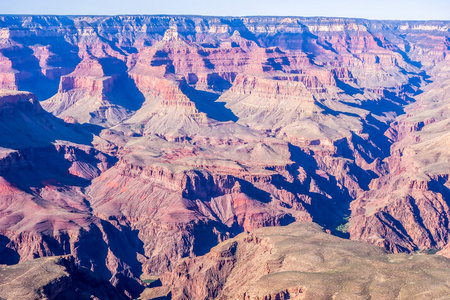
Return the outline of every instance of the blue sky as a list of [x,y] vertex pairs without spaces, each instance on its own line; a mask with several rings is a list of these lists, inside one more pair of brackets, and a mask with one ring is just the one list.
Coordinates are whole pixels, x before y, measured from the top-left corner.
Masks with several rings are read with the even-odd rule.
[[263,15],[282,16],[322,16],[353,17],[373,19],[441,20],[449,20],[450,12],[450,0],[295,0],[224,0],[220,1],[214,0],[158,0],[59,0],[0,0],[0,14],[33,14],[92,15],[143,14],[183,14],[229,16]]

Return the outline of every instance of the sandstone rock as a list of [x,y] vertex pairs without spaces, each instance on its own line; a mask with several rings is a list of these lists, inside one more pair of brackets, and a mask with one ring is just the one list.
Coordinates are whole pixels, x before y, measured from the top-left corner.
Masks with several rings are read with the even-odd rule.
[[[423,94],[417,97],[418,101],[407,108],[407,115],[399,119],[398,123],[393,124],[387,135],[395,141],[391,148],[391,156],[385,159],[385,164],[389,169],[388,173],[381,177],[373,180],[369,186],[370,190],[362,194],[352,205],[352,215],[350,233],[352,238],[368,241],[397,252],[430,249],[441,249],[447,244],[449,229],[447,221],[449,209],[447,200],[448,194],[448,177],[447,173],[448,155],[446,138],[447,108],[449,99],[445,92],[448,88],[448,74],[444,71],[434,77],[435,82],[429,85]],[[441,70],[448,63],[444,62],[440,66]]]
[[[143,285],[138,276],[152,276],[173,269],[188,270],[176,264],[185,257],[205,254],[218,243],[245,231],[267,226],[315,221],[331,233],[376,244],[397,252],[445,250],[448,243],[448,159],[447,154],[448,21],[375,21],[333,18],[132,16],[99,17],[81,16],[0,16],[0,86],[7,91],[0,93],[0,230],[0,260],[12,264],[42,256],[72,254],[78,266],[86,267],[117,288],[122,295],[134,298]],[[288,284],[262,295],[267,298],[297,297],[306,291],[296,285]],[[198,286],[198,294],[216,295],[227,276],[220,275],[210,290]],[[225,263],[211,268],[215,273],[219,267],[232,272],[233,260],[227,258]],[[241,297],[261,297],[255,289]],[[44,108],[65,120],[54,118]],[[159,295],[169,292],[160,287]]]
[[161,276],[162,287],[156,288],[148,288],[144,294],[146,299],[152,299],[154,293],[165,294],[170,292],[172,299],[327,299],[331,297],[338,299],[362,299],[366,297],[389,299],[418,299],[423,297],[432,298],[443,296],[447,293],[446,281],[450,260],[436,255],[420,255],[390,254],[375,246],[341,239],[323,232],[318,225],[304,223],[298,223],[283,227],[270,227],[258,229],[249,233],[243,233],[234,238],[220,244],[202,257],[184,259],[172,271]]

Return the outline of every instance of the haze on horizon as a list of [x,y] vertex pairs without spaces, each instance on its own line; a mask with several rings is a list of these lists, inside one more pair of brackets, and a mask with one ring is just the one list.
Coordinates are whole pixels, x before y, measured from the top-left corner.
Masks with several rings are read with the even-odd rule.
[[448,20],[450,15],[450,1],[446,0],[316,0],[230,0],[226,1],[208,0],[195,0],[189,1],[177,0],[151,1],[141,0],[80,0],[76,1],[60,0],[43,0],[39,1],[31,0],[0,0],[0,14],[64,15],[120,15],[135,14],[158,15],[162,14],[177,15],[241,16],[254,16],[258,15],[275,16],[299,16],[310,17],[314,16],[359,18],[385,20]]

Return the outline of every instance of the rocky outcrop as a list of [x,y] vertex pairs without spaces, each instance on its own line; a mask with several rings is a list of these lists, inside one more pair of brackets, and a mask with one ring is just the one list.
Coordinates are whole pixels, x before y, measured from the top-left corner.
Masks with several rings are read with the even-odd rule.
[[[218,245],[207,254],[201,257],[184,259],[171,272],[163,274],[160,278],[162,286],[147,289],[141,296],[145,299],[151,299],[160,295],[168,294],[175,299],[327,299],[332,296],[339,299],[366,297],[389,299],[406,299],[417,296],[418,292],[430,298],[435,298],[446,294],[445,277],[450,260],[434,255],[421,255],[387,254],[382,248],[357,242],[340,239],[323,232],[318,225],[304,223],[298,223],[283,227],[269,227],[242,234]],[[424,263],[435,272],[411,272],[421,268]]]
[[[123,256],[122,252],[131,252],[119,246],[111,239],[128,240],[129,234],[124,229],[102,221],[92,215],[92,210],[83,191],[90,181],[112,166],[116,159],[93,148],[89,141],[90,132],[78,124],[67,124],[47,113],[40,106],[33,94],[20,92],[4,92],[0,98],[2,106],[8,112],[1,115],[0,122],[5,129],[0,138],[1,147],[0,166],[0,206],[2,210],[0,217],[0,263],[9,265],[27,261],[38,257],[73,254],[75,263],[95,272],[99,280],[106,282],[110,281],[117,289],[119,299],[123,296],[133,297],[139,289],[142,283],[130,269],[136,269],[137,261]],[[92,253],[90,243],[97,245],[97,253]],[[57,291],[50,292],[56,295]]]
[[3,299],[62,299],[66,298],[89,299],[95,297],[98,299],[126,299],[119,294],[121,293],[107,282],[99,278],[92,272],[87,269],[77,267],[72,256],[59,256],[61,257],[43,258],[32,260],[12,266],[1,266],[0,289]]
[[132,97],[136,97],[136,93],[139,93],[128,75],[124,73],[125,63],[118,59],[105,57],[96,58],[92,57],[87,57],[80,62],[72,73],[60,77],[60,81],[57,94],[42,103],[45,109],[60,117],[70,117],[79,122],[87,122],[113,125],[118,123],[129,116],[139,99],[129,99]]
[[[147,260],[143,266],[144,273],[158,273],[171,268],[174,262],[187,255],[191,256],[203,253],[218,242],[243,231],[270,225],[280,225],[287,224],[295,220],[304,221],[311,219],[302,204],[293,202],[295,195],[277,190],[277,199],[270,200],[270,194],[257,187],[272,186],[278,180],[276,174],[248,174],[248,172],[236,172],[234,176],[224,169],[207,171],[182,167],[176,171],[172,170],[170,165],[155,166],[148,165],[144,167],[122,163],[117,165],[94,180],[89,194],[93,210],[103,219],[115,218],[125,221],[138,230],[140,239],[144,242],[144,249]],[[116,196],[120,190],[121,197]]]
[[[450,231],[448,224],[449,209],[448,202],[448,182],[447,161],[448,153],[444,139],[440,134],[446,135],[448,116],[446,112],[449,99],[444,94],[437,96],[435,86],[445,93],[448,86],[448,73],[441,72],[419,97],[418,101],[408,107],[407,114],[394,123],[385,134],[395,142],[391,148],[391,155],[385,161],[381,177],[373,180],[369,186],[370,190],[362,194],[352,205],[352,217],[350,223],[350,234],[352,238],[368,241],[396,252],[411,251],[429,249],[439,250],[447,245]],[[449,63],[444,62],[441,67]]]
[[17,92],[9,90],[2,90],[0,93],[0,116],[3,118],[12,118],[17,112],[21,111],[25,113],[29,113],[37,115],[41,113],[42,109],[34,94],[26,92]]
[[[70,17],[48,16],[0,16],[0,100],[0,262],[12,264],[37,257],[72,254],[76,265],[88,268],[128,297],[136,297],[143,284],[137,276],[151,277],[174,269],[185,275],[179,278],[196,297],[219,297],[219,293],[233,293],[241,298],[293,298],[309,293],[306,287],[291,281],[267,292],[263,287],[235,292],[227,283],[241,254],[239,246],[217,250],[214,263],[201,264],[208,271],[191,284],[188,270],[197,266],[196,256],[205,254],[218,243],[232,238],[240,233],[262,227],[314,221],[330,233],[375,244],[395,252],[435,252],[448,246],[448,159],[447,154],[448,22],[375,21],[334,18],[243,17],[237,18],[162,16]],[[248,242],[262,258],[266,254],[252,238]],[[269,271],[280,266],[276,261],[266,264]],[[223,269],[214,282],[208,278]],[[175,286],[176,278],[163,280]],[[184,295],[180,287],[172,295]],[[345,282],[359,282],[355,276]],[[257,264],[250,255],[244,259]],[[365,292],[364,284],[356,289]]]

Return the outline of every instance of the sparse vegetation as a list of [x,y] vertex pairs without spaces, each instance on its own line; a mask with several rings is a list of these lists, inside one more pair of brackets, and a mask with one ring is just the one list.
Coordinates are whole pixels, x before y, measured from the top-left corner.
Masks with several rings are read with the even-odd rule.
[[144,279],[143,282],[147,284],[150,284],[156,281],[158,279]]
[[424,249],[417,251],[414,253],[418,254],[433,255],[435,254],[440,250],[436,249]]
[[348,221],[350,218],[350,216],[348,216],[343,218],[343,223],[342,223],[336,227],[336,231],[344,233],[348,233],[349,225]]

